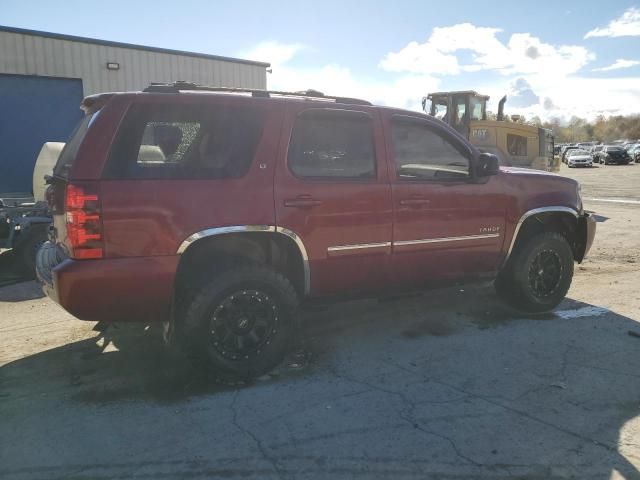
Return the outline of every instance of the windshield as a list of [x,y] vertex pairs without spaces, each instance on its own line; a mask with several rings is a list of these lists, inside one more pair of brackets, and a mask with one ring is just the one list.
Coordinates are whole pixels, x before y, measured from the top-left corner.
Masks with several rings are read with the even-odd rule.
[[447,122],[448,118],[447,111],[448,113],[448,108],[446,104],[444,103],[433,103],[432,108],[434,113],[434,117],[444,121]]
[[606,147],[606,151],[609,152],[620,152],[624,150],[622,147],[617,147],[613,146],[615,147]]
[[573,150],[569,151],[568,156],[571,157],[576,156],[580,156],[589,155],[589,152],[585,151],[587,150],[580,149],[576,149],[578,150]]
[[483,119],[483,101],[482,101],[475,97],[471,97],[470,102],[471,120],[479,121]]

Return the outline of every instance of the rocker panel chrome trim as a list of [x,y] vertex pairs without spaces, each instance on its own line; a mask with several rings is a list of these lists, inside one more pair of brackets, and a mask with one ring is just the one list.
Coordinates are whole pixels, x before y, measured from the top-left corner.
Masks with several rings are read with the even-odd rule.
[[444,237],[424,239],[414,240],[398,241],[394,241],[393,244],[395,246],[405,246],[425,244],[435,243],[450,242],[469,240],[485,239],[490,238],[495,238],[500,237],[500,233],[494,233],[492,234],[485,234],[473,235],[450,237]]
[[356,244],[348,245],[329,246],[327,249],[328,252],[336,252],[343,251],[365,249],[390,247],[392,242],[381,242],[379,243]]

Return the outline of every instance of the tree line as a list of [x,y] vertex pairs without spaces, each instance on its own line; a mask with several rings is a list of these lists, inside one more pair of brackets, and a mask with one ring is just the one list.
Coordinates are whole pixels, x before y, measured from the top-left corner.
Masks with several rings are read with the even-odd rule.
[[552,130],[555,137],[555,143],[562,143],[588,141],[597,141],[606,143],[617,140],[640,140],[640,115],[621,116],[614,116],[606,117],[601,115],[591,122],[578,117],[572,117],[568,123],[564,122],[557,118],[552,118],[551,120],[543,122],[538,117],[534,117],[527,121],[528,123]]

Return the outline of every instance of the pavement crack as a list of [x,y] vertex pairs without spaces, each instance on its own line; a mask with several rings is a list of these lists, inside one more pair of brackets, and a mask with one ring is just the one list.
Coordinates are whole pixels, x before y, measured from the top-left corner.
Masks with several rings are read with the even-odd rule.
[[232,414],[232,423],[239,431],[251,439],[255,444],[264,459],[271,464],[279,479],[283,479],[285,478],[282,470],[278,464],[277,459],[270,455],[260,439],[249,429],[241,425],[238,419],[238,414],[236,406],[236,402],[240,391],[239,390],[235,390],[229,407]]
[[[495,400],[495,397],[491,397],[471,392],[450,383],[440,380],[429,378],[428,380],[436,384],[448,387],[460,393],[466,394],[472,397],[483,401],[492,405],[503,409],[555,430],[583,441],[590,442],[604,449],[609,452],[615,452],[617,447],[598,440],[553,423],[528,413]],[[397,365],[395,366],[418,377],[423,378],[421,374],[404,367]]]
[[587,369],[610,373],[611,374],[620,376],[624,376],[639,379],[640,375],[634,374],[632,373],[622,372],[606,368],[574,362],[570,362],[570,364]]
[[462,460],[477,467],[484,465],[463,454],[453,439],[441,433],[430,430],[423,425],[421,420],[415,418],[414,412],[416,407],[416,403],[403,393],[385,388],[367,381],[354,378],[339,373],[334,369],[330,369],[331,373],[338,378],[353,383],[368,387],[372,390],[378,391],[390,395],[398,397],[403,403],[404,407],[396,412],[400,419],[415,429],[427,435],[436,437],[446,441],[451,447],[455,455]]

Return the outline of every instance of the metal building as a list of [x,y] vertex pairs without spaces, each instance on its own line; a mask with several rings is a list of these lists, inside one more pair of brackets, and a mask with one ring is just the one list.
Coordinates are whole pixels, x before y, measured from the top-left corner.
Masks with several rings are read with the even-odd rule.
[[66,141],[81,115],[79,104],[84,96],[102,92],[141,90],[153,82],[191,81],[207,85],[264,89],[268,63],[204,54],[144,46],[0,26],[0,192],[26,192],[30,190],[31,176],[35,159],[43,143],[47,141]]

